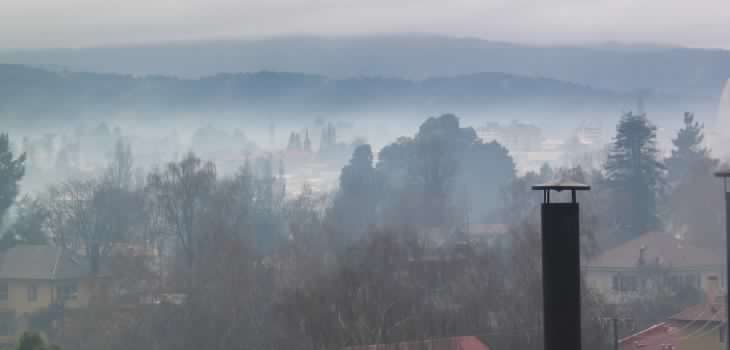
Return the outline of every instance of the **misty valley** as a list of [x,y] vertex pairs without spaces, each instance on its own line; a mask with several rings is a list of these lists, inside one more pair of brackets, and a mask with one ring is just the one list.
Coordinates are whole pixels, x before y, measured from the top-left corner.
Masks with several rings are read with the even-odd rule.
[[[730,163],[730,50],[632,45],[541,46],[432,35],[376,35],[372,36],[193,41],[75,49],[0,49],[0,349],[128,350],[235,349],[364,350],[416,349],[443,350],[554,350],[565,341],[567,349],[632,350],[725,349],[727,342],[726,204],[722,194]],[[555,274],[553,264],[566,262],[552,250],[575,253],[573,264]],[[556,290],[580,296],[555,307]],[[551,321],[575,321],[574,328],[551,327]],[[561,217],[551,204],[576,210]],[[577,341],[555,337],[561,330]]]

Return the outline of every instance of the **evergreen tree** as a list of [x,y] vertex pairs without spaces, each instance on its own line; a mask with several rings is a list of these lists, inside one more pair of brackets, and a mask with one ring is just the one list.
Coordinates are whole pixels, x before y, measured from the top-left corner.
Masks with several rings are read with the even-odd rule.
[[298,151],[302,150],[302,142],[300,134],[295,132],[290,133],[289,141],[287,146],[287,150],[292,151]]
[[429,227],[441,227],[450,225],[453,220],[449,212],[450,206],[449,199],[455,188],[457,178],[464,166],[463,158],[471,146],[479,140],[473,128],[462,128],[458,118],[451,114],[446,114],[436,118],[430,118],[421,125],[414,139],[415,153],[409,168],[410,179],[421,188],[421,198],[423,205],[423,214],[422,221]]
[[658,151],[656,147],[656,127],[650,123],[644,114],[634,114],[630,112],[622,117],[617,127],[617,133],[610,151],[605,167],[608,179],[616,194],[619,201],[616,205],[624,213],[618,216],[626,220],[623,224],[625,233],[631,236],[625,238],[632,238],[659,227],[659,221],[657,215],[657,198],[664,186],[665,167],[658,159]]
[[18,201],[17,207],[17,215],[13,224],[3,236],[1,246],[5,248],[18,244],[38,244],[40,245],[48,243],[48,237],[44,228],[50,215],[49,210],[43,204],[40,199],[33,199],[27,196]]
[[309,137],[308,129],[306,130],[305,131],[305,137],[303,143],[303,148],[305,152],[311,152],[312,150],[312,146],[311,141]]
[[514,179],[515,165],[507,149],[495,142],[485,143],[479,138],[473,128],[461,127],[459,119],[455,115],[447,114],[430,118],[421,125],[417,134],[412,138],[401,138],[381,150],[376,168],[385,185],[384,203],[392,208],[383,211],[391,214],[398,224],[421,225],[427,228],[449,228],[483,220],[494,207],[500,190]]
[[693,169],[700,168],[709,172],[714,165],[714,161],[710,158],[708,149],[703,145],[704,137],[703,131],[704,126],[694,120],[694,114],[687,111],[684,115],[684,127],[679,130],[676,138],[672,141],[674,146],[671,156],[666,161],[666,165],[668,172],[668,177],[669,181],[674,182],[680,181],[693,172]]
[[18,342],[17,347],[18,350],[60,350],[60,347],[53,345],[48,345],[40,334],[30,331],[25,331],[21,336]]
[[347,230],[351,239],[357,239],[367,232],[369,226],[376,223],[376,212],[379,195],[378,179],[373,164],[373,154],[370,145],[366,144],[356,148],[348,165],[343,168],[340,177],[340,186],[329,214],[336,227],[343,232]]
[[14,203],[19,191],[19,187],[18,183],[25,174],[25,153],[16,158],[10,148],[9,138],[7,134],[0,134],[0,220],[2,220],[7,211]]
[[467,150],[461,155],[460,164],[460,170],[455,183],[458,198],[453,199],[458,202],[465,202],[467,208],[462,208],[465,215],[464,224],[471,223],[482,223],[486,217],[498,208],[498,201],[503,189],[507,187],[515,179],[516,169],[514,161],[505,147],[494,141],[487,143],[477,140],[469,146]]
[[668,173],[668,178],[671,183],[671,192],[667,198],[666,209],[671,214],[668,218],[667,224],[671,224],[672,232],[681,233],[694,245],[710,249],[716,249],[722,245],[724,241],[723,227],[724,223],[723,214],[714,209],[722,206],[721,197],[716,195],[717,189],[717,182],[712,173],[717,166],[718,160],[712,158],[709,151],[703,144],[703,126],[695,121],[693,113],[684,113],[684,126],[673,141],[674,147],[672,154],[666,161]]

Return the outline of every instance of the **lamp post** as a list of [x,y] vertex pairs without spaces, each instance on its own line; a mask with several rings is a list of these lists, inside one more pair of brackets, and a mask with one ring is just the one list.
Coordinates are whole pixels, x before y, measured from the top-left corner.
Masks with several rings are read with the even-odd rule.
[[[543,191],[543,203],[541,207],[543,292],[544,313],[543,317],[544,331],[544,350],[581,350],[581,310],[580,287],[580,263],[579,206],[576,199],[576,192],[590,190],[590,186],[572,181],[563,180],[534,186],[531,189]],[[571,202],[552,202],[550,197],[551,191],[571,191]]]
[[730,350],[730,342],[728,337],[730,337],[730,322],[728,322],[730,318],[730,298],[728,278],[730,277],[730,193],[728,190],[728,178],[730,178],[730,169],[725,169],[727,170],[718,171],[713,174],[717,177],[722,178],[723,182],[724,195],[725,199],[725,216],[726,224],[725,222],[726,236],[726,260],[725,283],[725,289],[726,293],[725,300],[726,305],[725,314],[726,329],[725,330],[725,343],[728,350]]

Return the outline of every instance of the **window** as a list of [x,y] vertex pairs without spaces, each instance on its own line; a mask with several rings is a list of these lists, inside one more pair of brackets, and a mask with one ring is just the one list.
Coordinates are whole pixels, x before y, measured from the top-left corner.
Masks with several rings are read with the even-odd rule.
[[7,282],[0,282],[0,301],[8,301],[9,295],[9,291]]
[[[698,274],[684,274],[680,275],[673,275],[668,278],[669,286],[676,290],[689,287],[694,288],[700,288],[700,278]],[[708,283],[714,281],[716,282],[717,276],[709,276],[708,279]]]
[[638,290],[638,279],[634,276],[630,276],[618,274],[613,276],[613,290],[620,292],[633,292]]
[[33,302],[37,301],[38,297],[38,289],[36,285],[29,285],[27,291],[27,297],[29,302]]
[[[684,287],[700,288],[700,279],[698,275],[696,274],[687,274],[689,275],[685,275],[685,282]],[[717,276],[710,276],[712,277],[716,280],[717,280]]]
[[667,278],[668,283],[671,288],[675,289],[679,288],[679,287],[681,283],[680,279],[681,280],[680,276],[674,275],[672,275],[668,277]]
[[78,287],[76,283],[69,283],[59,286],[57,289],[57,293],[59,300],[63,301],[66,300],[72,300],[76,298],[78,291]]

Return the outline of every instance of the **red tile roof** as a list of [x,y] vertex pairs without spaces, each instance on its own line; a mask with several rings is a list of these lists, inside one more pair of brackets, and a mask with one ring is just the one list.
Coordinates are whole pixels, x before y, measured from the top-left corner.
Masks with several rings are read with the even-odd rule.
[[645,330],[620,340],[619,343],[621,350],[665,350],[673,348],[677,350],[680,338],[679,329],[665,323],[661,323],[656,325],[652,326]]
[[679,350],[679,341],[687,337],[686,331],[691,329],[688,324],[694,324],[702,329],[717,327],[725,320],[725,303],[712,303],[710,304],[700,304],[689,307],[669,318],[668,322],[658,324],[650,327],[640,332],[620,340],[619,342],[621,350]]
[[670,320],[677,321],[695,321],[710,322],[715,321],[720,322],[724,322],[726,318],[726,310],[725,303],[706,303],[692,306],[685,309],[670,318]]
[[724,264],[723,258],[707,250],[695,247],[682,240],[676,238],[669,234],[660,232],[649,232],[633,240],[626,242],[619,246],[608,250],[587,262],[585,266],[589,268],[605,268],[620,269],[637,267],[641,250],[645,247],[643,260],[647,263],[654,263],[658,262],[663,265],[675,268],[689,268],[705,266],[720,266]]
[[489,347],[478,338],[474,336],[463,336],[461,337],[457,337],[417,341],[388,344],[368,345],[349,347],[345,350],[489,350]]

